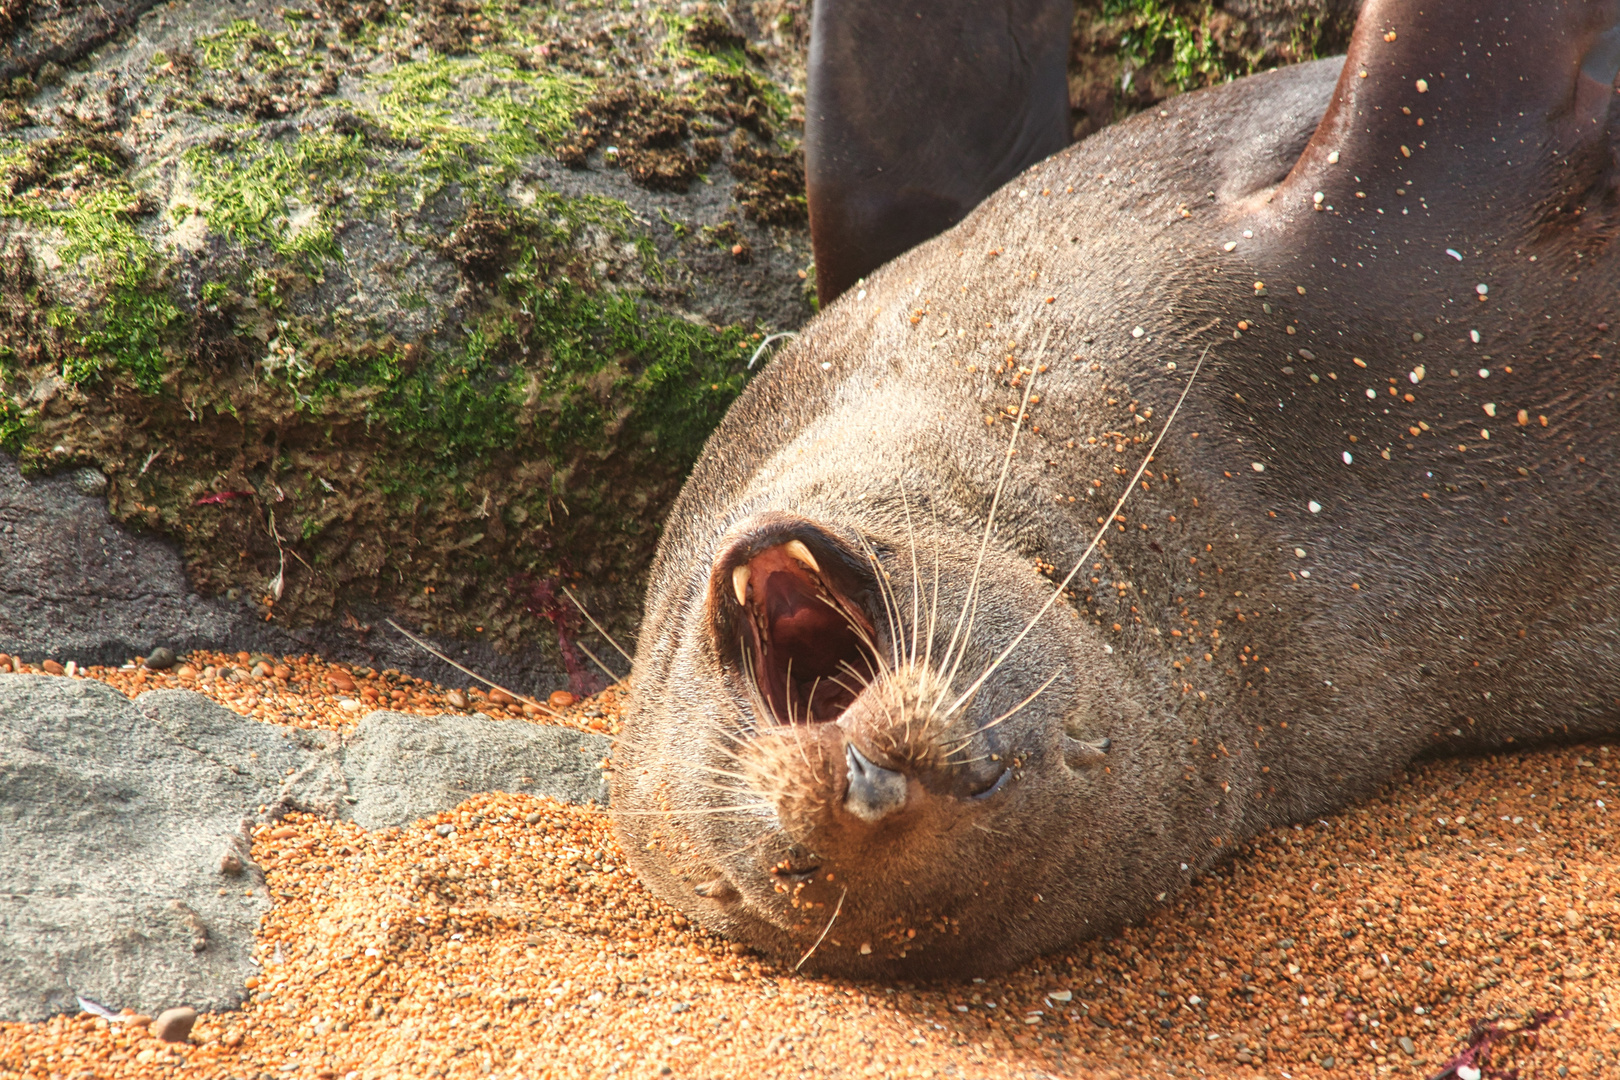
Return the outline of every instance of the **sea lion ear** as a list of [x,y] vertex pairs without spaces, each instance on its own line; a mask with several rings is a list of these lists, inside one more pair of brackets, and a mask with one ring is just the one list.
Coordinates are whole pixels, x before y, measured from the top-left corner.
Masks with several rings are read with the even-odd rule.
[[1073,0],[818,0],[813,19],[808,68],[805,147],[809,208],[819,297],[823,306],[882,263],[958,222],[983,198],[1029,166],[1068,145],[1069,111],[1066,70]]
[[1339,203],[1341,212],[1351,203],[1347,186],[1368,191],[1398,186],[1428,201],[1426,212],[1461,222],[1482,209],[1495,219],[1511,208],[1501,203],[1502,192],[1518,191],[1530,206],[1569,192],[1568,155],[1599,151],[1573,164],[1593,174],[1610,166],[1608,123],[1620,66],[1620,4],[1613,0],[1488,0],[1443,4],[1413,0],[1367,0],[1358,18],[1349,53],[1328,108],[1310,142],[1273,200],[1287,213]]

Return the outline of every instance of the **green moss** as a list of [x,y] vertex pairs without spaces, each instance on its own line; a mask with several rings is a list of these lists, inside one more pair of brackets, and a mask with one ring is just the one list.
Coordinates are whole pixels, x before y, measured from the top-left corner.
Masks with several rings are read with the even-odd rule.
[[[257,151],[241,150],[232,155],[204,145],[189,149],[183,157],[192,174],[192,183],[210,227],[245,245],[264,243],[273,251],[314,273],[321,260],[340,256],[333,232],[341,216],[336,207],[343,195],[333,185],[362,183],[376,169],[362,134],[315,132],[290,139],[254,145]],[[288,226],[300,207],[307,216],[295,229]],[[192,209],[186,206],[175,210],[175,218],[182,220]]]
[[666,12],[661,16],[667,31],[662,50],[664,58],[677,65],[697,70],[705,75],[710,85],[739,82],[766,104],[774,123],[782,124],[791,114],[791,100],[774,82],[757,76],[743,40],[711,33],[703,21]]
[[138,386],[155,392],[168,366],[162,345],[181,315],[162,287],[161,272],[166,263],[136,222],[146,205],[125,177],[125,166],[110,141],[97,136],[68,135],[29,144],[12,144],[0,158],[0,217],[27,223],[61,240],[56,255],[96,285],[89,302],[77,307],[60,306],[51,313],[51,325],[65,331],[78,348],[63,360],[61,375],[72,385],[83,384],[108,367],[129,375]]
[[21,456],[25,449],[32,425],[30,414],[4,394],[0,394],[0,450],[15,457]]
[[1119,54],[1130,70],[1141,69],[1151,63],[1166,63],[1165,78],[1181,89],[1187,90],[1247,74],[1253,70],[1253,63],[1241,57],[1226,55],[1219,47],[1208,24],[1214,8],[1205,3],[1190,17],[1179,12],[1169,0],[1104,0],[1102,12],[1107,17],[1128,19],[1130,24],[1120,37]]
[[198,37],[193,47],[208,68],[218,71],[230,71],[245,65],[264,71],[286,66],[289,51],[284,34],[279,42],[268,34],[255,19],[233,20],[224,30],[215,34]]
[[[390,136],[417,147],[411,176],[379,177],[379,189],[398,193],[408,184],[419,185],[411,194],[419,200],[430,198],[451,183],[469,185],[481,194],[497,192],[531,158],[570,131],[576,110],[589,92],[589,82],[576,76],[524,70],[512,57],[493,51],[469,57],[439,56],[403,63],[388,71],[367,77],[365,89],[375,95],[375,110],[367,116]],[[486,122],[481,128],[455,121],[456,113],[470,113]],[[486,79],[494,90],[467,98],[469,86],[484,85]]]

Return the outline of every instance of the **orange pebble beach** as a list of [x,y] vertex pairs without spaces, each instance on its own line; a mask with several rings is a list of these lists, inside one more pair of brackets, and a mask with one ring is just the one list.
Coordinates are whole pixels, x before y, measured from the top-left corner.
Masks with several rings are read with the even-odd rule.
[[[253,848],[276,902],[258,932],[259,972],[240,1011],[202,1014],[185,1043],[161,1043],[141,1016],[115,1022],[87,1014],[0,1025],[0,1076],[48,1080],[84,1077],[394,1080],[422,1077],[986,1077],[1428,1078],[1432,1076],[1620,1077],[1620,878],[1609,834],[1620,756],[1610,745],[1582,744],[1417,764],[1368,803],[1325,820],[1267,832],[1144,922],[993,979],[949,984],[860,984],[804,977],[703,931],[651,896],[625,869],[604,810],[491,792],[409,828],[374,831],[297,815],[256,827]],[[473,711],[519,723],[542,720],[614,735],[624,701],[623,687],[559,708],[556,718],[482,693],[313,659],[193,653],[163,672],[137,666],[61,671],[61,677],[98,678],[132,697],[149,689],[190,688],[261,722],[349,731],[373,707],[427,715]]]

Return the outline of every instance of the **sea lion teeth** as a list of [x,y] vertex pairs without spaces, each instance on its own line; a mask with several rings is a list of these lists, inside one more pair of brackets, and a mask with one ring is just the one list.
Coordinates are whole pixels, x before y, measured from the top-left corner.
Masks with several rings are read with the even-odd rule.
[[820,574],[821,568],[808,548],[802,541],[796,539],[789,541],[785,546],[786,553],[814,572]]
[[903,774],[877,765],[860,752],[853,743],[847,743],[846,750],[849,784],[844,805],[854,815],[864,821],[874,823],[903,807],[907,798],[907,780]]
[[750,574],[750,570],[748,564],[743,564],[734,568],[732,572],[732,583],[737,602],[741,606],[746,606],[747,600],[747,590]]

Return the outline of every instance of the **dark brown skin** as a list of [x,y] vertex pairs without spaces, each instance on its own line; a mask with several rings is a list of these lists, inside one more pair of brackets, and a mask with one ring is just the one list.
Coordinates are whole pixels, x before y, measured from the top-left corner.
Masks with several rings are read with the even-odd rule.
[[[1620,731],[1620,545],[1614,523],[1616,262],[1608,244],[1620,224],[1613,188],[1616,4],[1500,3],[1430,7],[1370,0],[1343,68],[1330,60],[1179,98],[1054,156],[995,194],[957,227],[882,267],[815,321],[749,389],[720,427],[670,518],[655,565],[634,677],[636,701],[614,760],[613,807],[626,856],[656,892],[708,926],[810,970],[888,978],[989,973],[1142,915],[1250,835],[1362,799],[1416,756]],[[1066,593],[1041,610],[1078,559]]]
[[1067,65],[1073,0],[931,0],[881,4],[863,0],[819,0],[811,31],[804,143],[818,295],[827,306],[864,274],[956,223],[998,187],[1069,143]]

